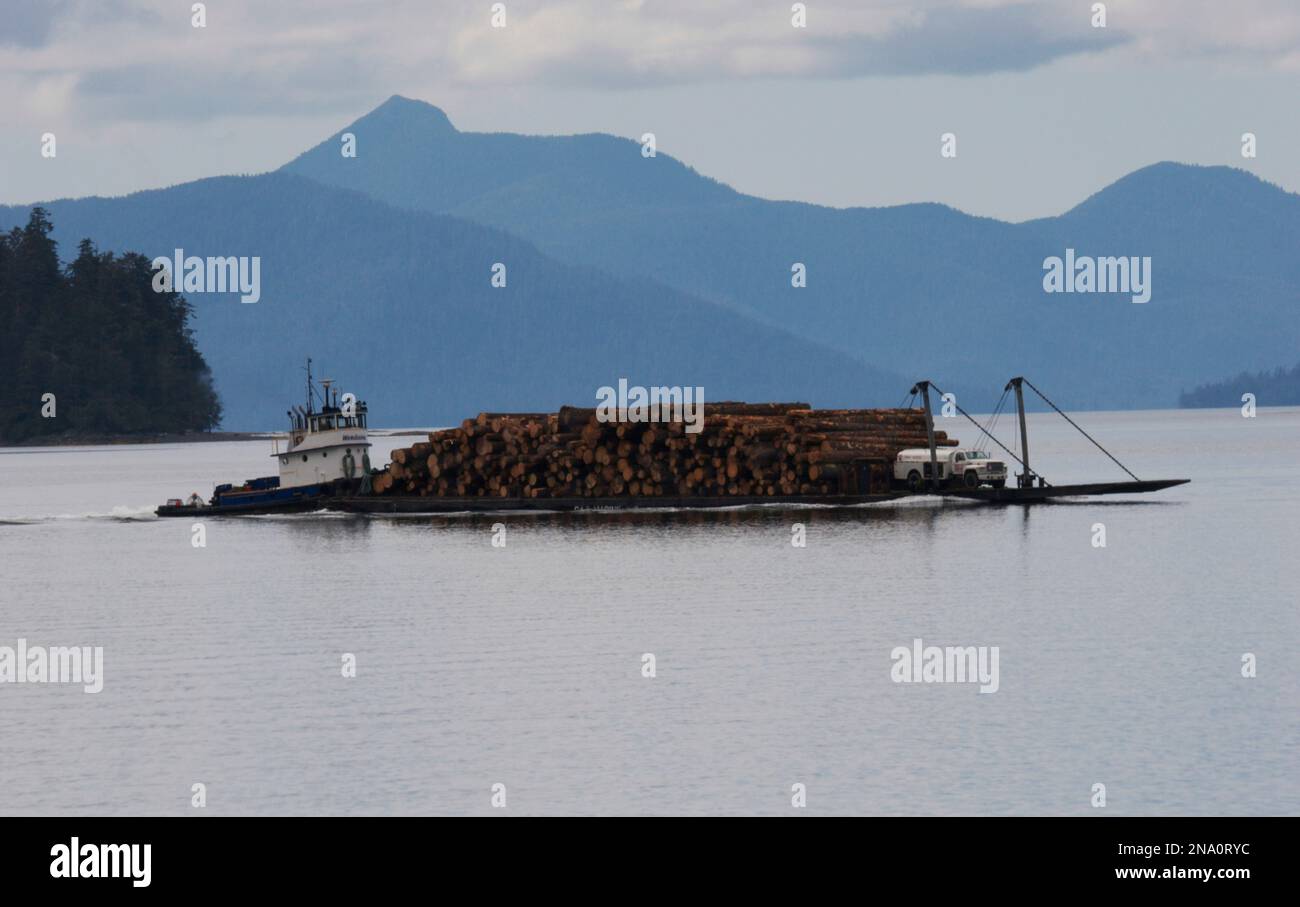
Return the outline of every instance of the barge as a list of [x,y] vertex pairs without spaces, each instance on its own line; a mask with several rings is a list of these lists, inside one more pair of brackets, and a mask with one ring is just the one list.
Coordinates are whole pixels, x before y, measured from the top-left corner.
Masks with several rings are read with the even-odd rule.
[[[346,394],[342,402],[326,379],[318,408],[308,360],[307,405],[289,410],[290,429],[283,452],[274,441],[280,475],[249,480],[239,486],[219,485],[210,500],[170,501],[156,512],[165,517],[309,512],[320,510],[367,514],[613,511],[659,509],[713,509],[751,507],[856,506],[894,501],[917,495],[933,495],[996,505],[1033,504],[1084,497],[1151,493],[1187,483],[1188,479],[1140,480],[1023,376],[1009,380],[988,424],[982,426],[959,406],[955,409],[1021,467],[1011,485],[1004,463],[981,450],[963,448],[934,427],[930,392],[943,393],[929,381],[918,381],[911,393],[920,399],[920,410],[816,411],[804,404],[715,404],[723,414],[745,413],[747,435],[771,437],[772,425],[783,419],[803,425],[833,426],[834,418],[867,420],[816,450],[810,474],[822,484],[804,483],[799,493],[781,493],[789,484],[751,483],[730,486],[730,493],[706,493],[728,485],[653,484],[645,469],[633,470],[626,459],[617,460],[625,474],[643,475],[648,493],[639,495],[636,480],[627,494],[622,482],[600,482],[588,458],[585,487],[569,480],[556,491],[537,484],[539,471],[555,486],[556,457],[575,462],[553,439],[568,438],[568,453],[581,449],[590,458],[587,431],[597,440],[611,427],[585,410],[566,409],[586,418],[580,442],[564,414],[497,414],[496,421],[509,425],[504,431],[483,430],[485,415],[429,437],[455,435],[478,469],[476,493],[438,493],[452,485],[439,472],[448,458],[431,443],[393,452],[394,460],[385,470],[371,470],[366,432],[367,406]],[[1023,389],[1028,386],[1129,475],[1129,480],[1054,486],[1030,466]],[[1010,392],[1014,391],[1019,432],[1019,454],[994,437],[991,430]],[[603,440],[606,466],[627,447],[629,459],[640,463],[620,427],[615,441]],[[889,447],[888,457],[880,449],[902,438],[916,438],[925,446]],[[539,441],[538,419],[548,420],[551,442]],[[484,470],[494,474],[490,491],[481,482]],[[719,450],[701,455],[722,463]],[[647,456],[672,459],[671,452]],[[907,423],[912,428],[880,428]],[[457,467],[464,455],[451,455]],[[757,476],[763,469],[750,463]]]

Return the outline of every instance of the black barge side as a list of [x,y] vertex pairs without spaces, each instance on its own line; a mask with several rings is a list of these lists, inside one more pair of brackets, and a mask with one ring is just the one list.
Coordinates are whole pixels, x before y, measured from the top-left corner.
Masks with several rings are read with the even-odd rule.
[[617,511],[651,509],[714,509],[753,506],[850,506],[885,502],[926,495],[958,498],[997,504],[1021,504],[1044,503],[1057,499],[1103,495],[1148,493],[1187,483],[1189,479],[1175,479],[1018,488],[945,488],[935,492],[914,492],[901,490],[862,495],[802,495],[699,497],[553,497],[549,498],[400,496],[338,496],[324,500],[321,505],[328,510],[356,513],[413,514],[525,511],[541,512],[598,511]]

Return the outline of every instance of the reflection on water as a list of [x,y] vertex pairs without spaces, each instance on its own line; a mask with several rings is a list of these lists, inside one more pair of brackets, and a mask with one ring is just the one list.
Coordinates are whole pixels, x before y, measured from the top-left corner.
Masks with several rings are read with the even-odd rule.
[[651,530],[660,527],[679,530],[685,527],[752,527],[789,526],[792,522],[817,523],[931,525],[946,512],[969,509],[976,506],[965,502],[927,503],[923,506],[865,505],[846,507],[814,506],[810,507],[762,506],[715,509],[640,509],[633,510],[549,511],[444,514],[361,515],[357,519],[390,521],[396,527],[434,527],[457,528],[490,526],[504,520],[526,522],[533,527],[559,530],[606,531],[625,529],[634,531]]
[[[1294,467],[1300,411],[1271,409],[1247,424],[1234,411],[1088,415],[1086,425],[1143,477],[1191,477],[1194,483],[1144,498],[1069,501],[1025,507],[921,499],[854,507],[399,516],[324,514],[206,519],[204,547],[194,547],[191,519],[151,519],[151,505],[195,486],[256,472],[266,446],[242,443],[0,453],[0,644],[103,645],[105,689],[94,696],[53,685],[0,688],[0,722],[24,732],[0,735],[0,813],[186,813],[193,782],[209,784],[209,813],[487,813],[491,784],[507,783],[512,813],[788,813],[790,784],[806,783],[811,813],[1089,813],[1092,784],[1107,784],[1110,813],[1294,813],[1300,810],[1295,761],[1300,670],[1294,661],[1298,479]],[[893,684],[889,652],[916,639],[939,646],[999,646],[1001,679],[995,695],[959,685]],[[1065,428],[1034,418],[1035,463],[1055,482],[1113,479],[1114,466]],[[1256,654],[1262,671],[1249,681],[1238,673],[1242,653]],[[49,753],[92,753],[72,771]],[[357,677],[340,675],[342,653],[357,657]],[[656,655],[656,677],[641,676],[644,654]],[[1106,548],[1093,547],[1094,524],[1106,525]]]

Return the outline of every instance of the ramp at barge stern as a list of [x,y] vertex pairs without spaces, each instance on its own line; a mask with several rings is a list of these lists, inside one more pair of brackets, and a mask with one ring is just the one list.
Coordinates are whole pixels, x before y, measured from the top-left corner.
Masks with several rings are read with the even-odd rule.
[[1015,487],[992,488],[954,489],[942,492],[949,495],[992,503],[1044,503],[1055,499],[1107,495],[1147,493],[1189,483],[1190,479],[1167,479],[1163,480],[1131,481],[1019,488]]

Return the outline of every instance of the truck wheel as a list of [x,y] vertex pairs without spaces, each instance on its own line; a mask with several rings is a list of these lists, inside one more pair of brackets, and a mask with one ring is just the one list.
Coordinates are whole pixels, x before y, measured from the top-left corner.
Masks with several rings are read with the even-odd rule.
[[914,492],[921,490],[922,486],[922,477],[918,471],[913,470],[908,473],[907,480],[907,485],[908,489]]
[[965,473],[964,477],[965,485],[969,488],[974,488],[978,486],[979,480],[976,471],[970,470]]

